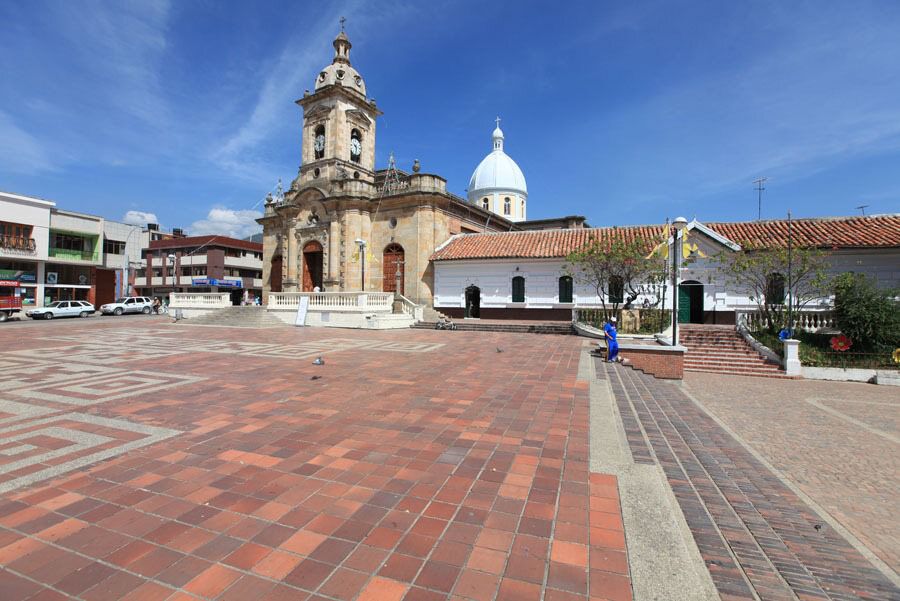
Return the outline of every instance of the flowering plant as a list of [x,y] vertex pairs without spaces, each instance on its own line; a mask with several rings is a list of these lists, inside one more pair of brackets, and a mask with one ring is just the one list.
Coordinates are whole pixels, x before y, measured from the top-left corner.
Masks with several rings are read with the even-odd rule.
[[900,348],[898,348],[893,351],[892,356],[893,362],[900,364]]
[[832,337],[830,341],[831,348],[836,351],[847,351],[852,345],[851,339],[846,336],[842,334],[841,335]]

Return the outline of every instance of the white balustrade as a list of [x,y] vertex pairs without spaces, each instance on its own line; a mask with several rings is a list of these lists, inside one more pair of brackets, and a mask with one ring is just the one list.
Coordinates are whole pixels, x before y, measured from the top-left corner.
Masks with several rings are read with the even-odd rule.
[[309,311],[359,312],[391,312],[394,293],[386,292],[271,292],[268,298],[268,310],[296,310],[300,303],[300,298],[309,297]]
[[422,321],[424,318],[424,306],[415,304],[414,302],[402,295],[398,295],[401,302],[401,309],[403,313],[416,321]]
[[[815,332],[823,328],[832,329],[837,327],[834,313],[831,309],[819,310],[811,310],[807,309],[794,312],[793,317],[796,330]],[[745,327],[747,330],[754,331],[766,328],[768,323],[758,309],[735,309],[736,325]]]
[[170,308],[206,308],[211,309],[228,307],[232,305],[230,292],[216,293],[178,293],[174,292],[170,294]]

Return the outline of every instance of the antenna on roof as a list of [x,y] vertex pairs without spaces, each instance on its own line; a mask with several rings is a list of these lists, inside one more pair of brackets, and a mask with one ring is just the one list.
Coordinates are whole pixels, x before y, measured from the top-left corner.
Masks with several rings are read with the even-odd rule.
[[861,206],[857,206],[856,209],[861,210],[861,213],[864,217],[866,214],[865,210],[869,205],[859,205]]
[[767,181],[767,177],[762,177],[752,182],[757,184],[756,190],[758,191],[758,220],[761,220],[761,203],[762,193],[765,189],[762,185]]

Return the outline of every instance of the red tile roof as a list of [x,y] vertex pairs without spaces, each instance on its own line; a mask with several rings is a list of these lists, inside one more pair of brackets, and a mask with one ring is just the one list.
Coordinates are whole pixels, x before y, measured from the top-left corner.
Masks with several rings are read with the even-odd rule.
[[664,225],[653,226],[630,226],[611,228],[593,228],[563,229],[458,235],[433,253],[431,260],[477,259],[496,258],[552,258],[565,257],[570,253],[583,247],[591,238],[622,237],[629,241],[640,238],[648,242],[648,251],[653,241],[661,242]]
[[263,244],[224,236],[212,235],[205,235],[203,236],[179,237],[160,240],[154,240],[150,242],[149,249],[171,249],[176,248],[206,246],[232,248],[262,252],[263,248]]
[[[885,248],[900,247],[900,214],[886,215],[824,218],[794,219],[791,225],[793,242],[797,247],[838,248]],[[755,249],[787,246],[788,220],[764,220],[766,221],[727,223],[704,223],[710,228],[747,249]]]
[[[514,258],[561,258],[584,246],[591,237],[625,236],[629,240],[639,237],[649,242],[662,240],[663,225],[594,228],[457,235],[432,254],[431,261],[448,260]],[[796,247],[843,248],[900,248],[900,214],[880,216],[796,219],[792,223],[793,238]],[[729,223],[704,223],[707,227],[747,249],[787,246],[787,220],[769,220],[765,221]]]

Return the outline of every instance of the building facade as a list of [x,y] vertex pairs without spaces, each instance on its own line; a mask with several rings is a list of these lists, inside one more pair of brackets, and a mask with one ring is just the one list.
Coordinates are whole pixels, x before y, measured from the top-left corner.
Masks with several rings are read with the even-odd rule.
[[[617,236],[627,239],[639,238],[654,244],[669,244],[664,225],[534,231],[455,236],[432,255],[435,278],[434,308],[448,316],[508,319],[570,319],[573,307],[598,307],[602,302],[594,290],[569,276],[565,261],[567,255],[585,246],[593,238]],[[769,248],[786,247],[788,226],[785,220],[730,223],[689,223],[686,229],[691,258],[679,271],[679,320],[692,323],[734,324],[736,310],[755,308],[756,304],[747,291],[736,289],[720,271],[714,258],[720,253],[753,252]],[[879,216],[805,219],[793,220],[791,226],[795,248],[818,248],[825,254],[831,275],[847,272],[863,273],[883,288],[900,288],[900,214]],[[830,308],[831,298],[821,298],[812,308]],[[666,290],[667,304],[674,297],[671,285]],[[633,304],[640,308],[644,298],[639,296]],[[615,301],[607,296],[606,303]]]
[[46,200],[10,193],[0,192],[0,296],[19,296],[25,307],[43,306],[44,300],[45,265],[48,259],[51,209],[55,208],[55,203]]
[[516,226],[511,217],[448,193],[444,177],[421,172],[417,161],[409,174],[392,165],[386,170],[375,170],[376,123],[382,112],[367,95],[364,79],[350,64],[350,39],[342,32],[333,42],[335,52],[333,61],[316,75],[313,93],[308,91],[296,102],[303,110],[300,171],[283,197],[267,201],[264,216],[257,221],[263,226],[263,298],[271,291],[356,291],[363,290],[398,291],[416,302],[431,304],[434,278],[429,257],[435,248],[454,234],[490,231],[508,231]]
[[[163,298],[172,292],[231,292],[234,305],[261,297],[262,291],[263,244],[216,235],[187,237],[180,235],[180,231],[175,235],[160,235],[149,241],[148,247],[143,250],[143,264],[138,271],[134,284],[137,294]],[[144,232],[152,237],[157,230],[151,229]]]

